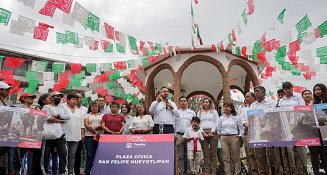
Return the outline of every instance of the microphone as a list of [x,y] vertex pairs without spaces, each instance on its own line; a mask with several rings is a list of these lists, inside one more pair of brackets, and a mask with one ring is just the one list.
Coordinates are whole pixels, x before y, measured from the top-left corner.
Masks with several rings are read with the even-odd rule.
[[168,110],[167,101],[168,103],[168,97],[164,97],[164,98],[166,102],[166,110]]

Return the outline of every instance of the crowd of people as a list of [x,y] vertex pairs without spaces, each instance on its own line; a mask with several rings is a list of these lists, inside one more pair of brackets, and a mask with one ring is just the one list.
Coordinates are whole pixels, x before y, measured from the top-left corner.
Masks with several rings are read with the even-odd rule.
[[[293,85],[289,82],[285,82],[282,89],[278,91],[278,99],[275,103],[270,97],[265,97],[266,89],[262,86],[255,87],[253,92],[246,92],[245,97],[245,107],[237,114],[234,104],[228,101],[223,103],[222,109],[214,106],[214,102],[209,98],[204,98],[200,104],[200,110],[196,112],[188,108],[188,102],[185,96],[180,97],[178,106],[169,99],[169,89],[163,86],[148,111],[145,105],[141,102],[135,106],[135,115],[131,117],[131,107],[128,103],[121,105],[114,101],[107,105],[104,97],[100,97],[95,101],[89,103],[87,108],[82,105],[82,94],[76,93],[66,95],[66,103],[61,102],[65,94],[55,91],[48,94],[42,94],[39,98],[37,107],[32,105],[37,96],[24,92],[19,98],[19,107],[41,109],[47,111],[46,121],[44,125],[42,145],[42,149],[33,149],[28,151],[33,152],[33,159],[27,174],[80,174],[81,160],[82,151],[85,146],[86,160],[83,172],[87,175],[91,174],[99,139],[101,134],[175,134],[176,154],[176,169],[179,175],[205,173],[213,175],[217,174],[240,175],[242,167],[240,154],[241,146],[245,148],[248,174],[258,174],[263,175],[274,174],[278,175],[287,174],[308,174],[308,166],[306,148],[301,146],[264,148],[248,148],[249,138],[248,133],[249,121],[245,111],[249,109],[267,109],[276,107],[297,106],[327,103],[327,87],[323,84],[315,84],[313,91],[304,90],[301,97],[293,94]],[[0,147],[0,174],[18,174],[22,168],[21,157],[26,153],[27,149],[23,149]],[[319,169],[324,169],[327,173],[327,149],[323,146],[309,147],[314,175],[319,175]],[[0,106],[16,106],[8,98],[9,91],[12,87],[6,83],[0,82]],[[322,126],[326,121],[319,121]]]

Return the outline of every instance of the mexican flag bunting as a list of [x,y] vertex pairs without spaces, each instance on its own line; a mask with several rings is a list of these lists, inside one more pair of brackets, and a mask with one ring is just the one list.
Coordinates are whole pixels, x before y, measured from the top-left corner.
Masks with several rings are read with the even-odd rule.
[[282,25],[284,22],[284,16],[286,9],[283,9],[278,16],[278,20]]
[[247,14],[248,15],[252,15],[254,11],[254,0],[248,0],[247,5],[248,3],[248,10],[249,10]]
[[47,24],[43,23],[40,22],[38,27],[35,27],[34,30],[34,37],[32,38],[44,41],[46,41],[48,36],[49,31],[48,28],[54,28],[54,27]]
[[89,12],[88,14],[88,18],[86,23],[85,26],[86,29],[90,28],[92,32],[96,31],[99,32],[100,26],[100,18],[93,14],[94,13]]
[[245,25],[246,27],[247,25],[248,19],[247,18],[246,9],[244,9],[241,16],[242,16],[243,21]]
[[4,24],[6,26],[8,25],[12,12],[9,11],[2,8],[0,8],[0,24]]
[[296,24],[296,28],[299,34],[300,33],[301,33],[305,31],[310,27],[312,26],[312,24],[307,15],[306,15]]
[[89,11],[76,1],[75,1],[73,10],[72,15],[72,17],[75,21],[79,22],[82,26],[85,26],[88,20],[88,17]]
[[67,42],[67,38],[66,34],[58,32],[56,32],[56,40],[57,44],[66,44]]
[[104,23],[104,27],[105,29],[106,35],[108,38],[109,39],[115,40],[114,36],[115,32],[114,27],[113,27],[106,23]]

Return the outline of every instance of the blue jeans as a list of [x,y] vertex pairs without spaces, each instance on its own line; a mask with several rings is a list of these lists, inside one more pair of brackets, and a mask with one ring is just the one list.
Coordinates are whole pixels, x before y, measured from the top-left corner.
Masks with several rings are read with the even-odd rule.
[[98,144],[98,142],[94,141],[93,140],[93,136],[85,136],[85,140],[84,143],[85,141],[86,154],[87,156],[85,170],[85,175],[90,175],[90,172],[92,168],[94,159]]

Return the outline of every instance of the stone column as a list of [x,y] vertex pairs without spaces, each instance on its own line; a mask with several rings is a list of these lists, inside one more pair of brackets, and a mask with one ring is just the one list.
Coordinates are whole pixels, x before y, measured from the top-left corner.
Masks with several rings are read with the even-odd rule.
[[250,90],[250,83],[251,81],[249,75],[247,74],[245,78],[244,92],[245,93],[249,92]]
[[149,82],[147,83],[148,87],[147,85],[147,91],[145,95],[145,106],[148,110],[150,106],[155,97],[154,86],[153,79],[151,80],[148,79]]
[[230,101],[231,99],[230,89],[229,78],[229,72],[227,71],[225,71],[222,76],[223,80],[223,93],[224,101]]
[[175,72],[174,73],[174,77],[173,75],[174,79],[174,101],[178,107],[179,101],[180,96],[181,98],[181,75],[179,73]]

